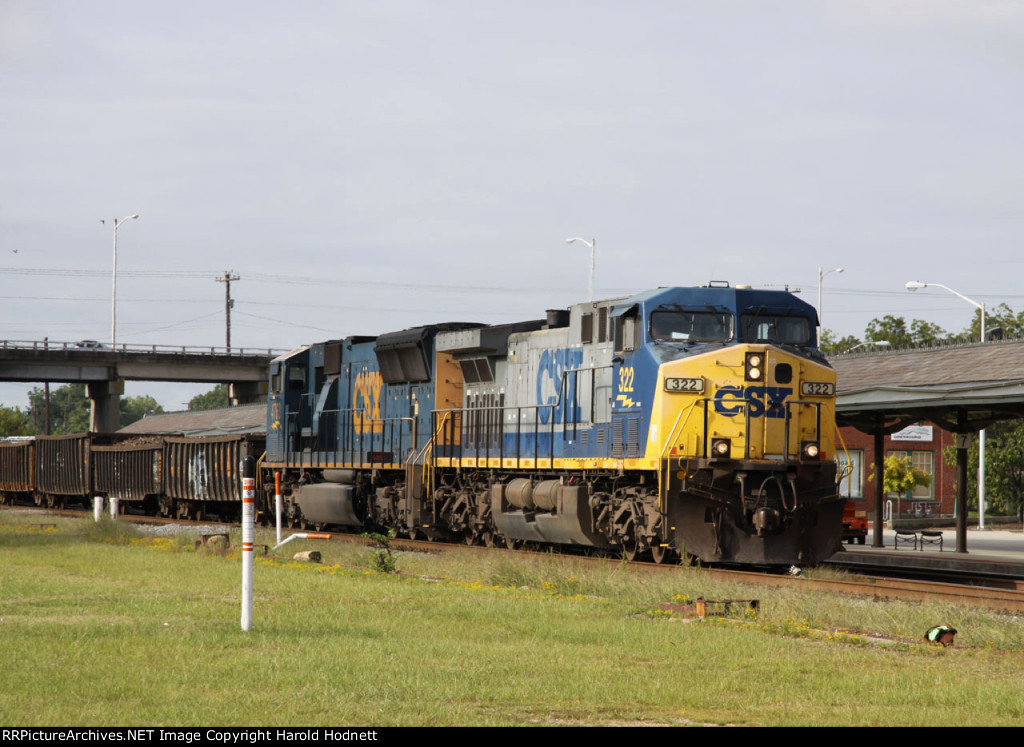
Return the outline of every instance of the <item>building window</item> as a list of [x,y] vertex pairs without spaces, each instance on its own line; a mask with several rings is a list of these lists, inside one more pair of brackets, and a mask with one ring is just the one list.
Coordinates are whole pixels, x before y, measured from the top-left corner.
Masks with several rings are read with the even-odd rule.
[[[933,459],[935,454],[931,451],[921,451],[889,450],[886,455],[904,459],[910,456],[912,468],[919,470],[932,477],[932,483],[928,486],[915,486],[910,497],[916,500],[930,500],[933,496],[934,476]],[[889,494],[889,497],[898,497],[894,494]]]
[[[846,452],[839,452],[838,457],[839,466],[841,475],[846,474],[840,482],[840,495],[849,499],[863,499],[863,460],[864,454],[863,450],[850,450]],[[851,468],[846,475],[848,464]]]

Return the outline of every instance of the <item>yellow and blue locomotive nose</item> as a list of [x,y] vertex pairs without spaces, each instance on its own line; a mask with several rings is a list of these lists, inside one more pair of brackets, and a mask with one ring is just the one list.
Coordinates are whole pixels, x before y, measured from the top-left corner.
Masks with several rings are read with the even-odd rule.
[[662,439],[652,438],[648,451],[648,458],[675,456],[703,459],[763,460],[772,462],[832,459],[833,433],[821,425],[830,421],[834,406],[835,374],[828,366],[768,345],[738,345],[665,363],[660,368],[652,415],[653,433],[663,434]]
[[828,534],[839,522],[842,504],[836,491],[833,438],[835,374],[825,363],[766,344],[741,344],[664,363],[659,369],[659,386],[653,402],[651,442],[646,455],[660,464],[659,487],[674,543],[704,558],[726,557],[753,563],[773,563],[786,558],[817,559],[817,549],[834,545]]

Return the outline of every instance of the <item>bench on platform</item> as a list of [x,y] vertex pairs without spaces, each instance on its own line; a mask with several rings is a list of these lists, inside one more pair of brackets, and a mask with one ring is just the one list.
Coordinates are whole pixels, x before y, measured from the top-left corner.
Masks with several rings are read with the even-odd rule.
[[899,549],[900,543],[913,545],[914,549],[918,549],[918,544],[919,540],[917,531],[896,530],[894,540],[894,549]]
[[943,548],[943,535],[941,531],[929,530],[931,531],[921,531],[919,541],[919,549],[923,550],[925,544],[935,545],[934,544],[939,545],[940,553]]

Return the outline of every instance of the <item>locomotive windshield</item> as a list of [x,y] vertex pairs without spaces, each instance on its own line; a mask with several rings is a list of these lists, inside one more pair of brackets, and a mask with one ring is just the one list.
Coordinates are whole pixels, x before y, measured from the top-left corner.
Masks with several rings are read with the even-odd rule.
[[689,342],[726,341],[732,338],[731,313],[709,311],[656,310],[650,316],[650,335],[652,340],[675,342]]
[[741,341],[748,342],[764,342],[797,345],[805,345],[812,344],[815,339],[814,330],[810,319],[802,316],[795,316],[764,314],[743,314],[741,318]]

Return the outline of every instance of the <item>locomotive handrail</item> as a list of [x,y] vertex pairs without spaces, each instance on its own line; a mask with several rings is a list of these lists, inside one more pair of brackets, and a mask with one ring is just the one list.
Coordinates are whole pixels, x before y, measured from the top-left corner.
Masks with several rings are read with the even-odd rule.
[[[381,455],[385,453],[389,445],[392,450],[391,463],[399,464],[407,461],[404,446],[404,427],[399,427],[396,438],[395,423],[411,422],[412,453],[415,453],[417,432],[415,419],[407,416],[387,418],[370,418],[365,416],[362,408],[341,408],[321,411],[317,420],[317,429],[314,437],[311,419],[308,437],[316,442],[311,445],[311,462],[315,454],[318,460],[320,453],[327,453],[321,447],[325,433],[336,432],[337,428],[324,429],[320,427],[329,416],[335,419],[336,424],[340,424],[341,448],[330,449],[335,455],[340,454],[343,462],[367,462],[366,454],[373,452],[375,444],[379,440]],[[305,407],[304,399],[312,399],[311,395],[302,398],[298,410],[284,409],[284,419],[286,431],[292,431],[300,425],[298,419]],[[363,432],[355,433],[356,414]],[[350,439],[359,441],[359,449],[355,446]],[[304,435],[298,431],[297,435],[300,439]],[[399,456],[395,459],[396,449]],[[369,448],[365,442],[368,438]]]
[[[784,443],[786,451],[785,455],[786,459],[790,458],[789,446],[790,428],[790,424],[792,417],[790,410],[791,405],[814,406],[816,411],[815,432],[815,440],[820,443],[821,433],[821,402],[801,400],[787,400],[785,404],[786,412],[784,438]],[[800,447],[797,443],[796,450],[797,457],[801,457]]]
[[[559,403],[541,405],[511,406],[498,405],[479,407],[450,408],[443,410],[433,410],[437,414],[448,413],[460,415],[460,433],[465,437],[466,420],[465,415],[470,412],[482,412],[489,411],[500,412],[503,416],[506,411],[516,410],[515,452],[516,468],[521,468],[522,452],[522,410],[551,410],[551,417],[549,421],[549,441],[548,458],[554,460],[555,412]],[[539,450],[540,418],[536,416],[533,420],[533,457],[535,465],[539,457]],[[499,456],[503,466],[505,457],[504,449],[505,421],[502,416],[497,431],[499,446]],[[484,439],[484,459],[490,462],[490,440]],[[466,441],[460,441],[464,446]],[[479,448],[474,446],[476,452]],[[563,429],[563,441],[565,436]]]
[[840,465],[839,472],[837,478],[837,490],[839,484],[853,473],[853,464],[841,432],[835,421],[834,412],[832,419],[834,433],[836,435],[846,457],[846,465]]
[[[420,457],[424,457],[421,477],[424,481],[426,485],[425,490],[429,492],[434,482],[435,482],[433,472],[435,468],[435,448],[436,438],[441,429],[444,425],[444,421],[447,419],[447,415],[436,427],[431,429],[431,437],[427,441],[423,448],[416,456],[417,462]],[[436,415],[438,411],[432,411],[431,416],[432,420],[436,421]],[[432,454],[430,458],[425,458],[428,451]]]
[[[667,438],[659,456],[658,474],[659,506],[661,512],[663,516],[667,513],[667,509],[664,504],[667,497],[663,489],[664,485],[662,478],[662,474],[665,454],[671,445],[678,432],[684,428],[691,414],[699,401],[695,399],[686,411],[686,417],[680,425],[679,421],[683,416],[683,410],[680,411]],[[665,480],[669,479],[670,466],[664,466]]]

